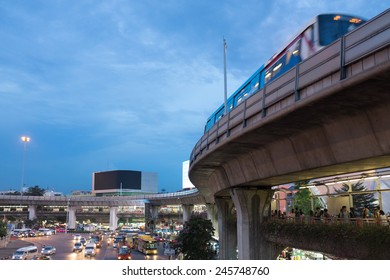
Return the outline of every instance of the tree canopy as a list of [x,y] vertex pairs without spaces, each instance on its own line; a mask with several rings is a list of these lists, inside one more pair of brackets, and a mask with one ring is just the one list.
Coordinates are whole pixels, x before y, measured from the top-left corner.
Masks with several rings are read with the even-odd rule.
[[[352,195],[353,201],[353,206],[358,215],[362,215],[363,210],[366,205],[369,208],[371,212],[378,204],[378,202],[374,195],[374,193],[363,193],[361,194],[354,194]],[[363,181],[359,181],[354,184],[351,184],[351,188],[352,192],[362,192],[367,191],[367,187],[365,186]],[[342,187],[338,190],[334,190],[338,193],[345,193],[349,191],[349,185],[345,183],[343,183]]]
[[177,247],[184,255],[184,259],[191,260],[209,260],[215,258],[215,253],[211,246],[210,242],[214,233],[214,229],[210,220],[206,220],[200,217],[196,216],[192,216],[189,221],[186,222],[177,239],[178,244]]
[[7,232],[6,228],[6,224],[0,221],[0,237],[2,237],[6,236]]
[[[294,189],[299,190],[295,193],[294,206],[294,207],[299,208],[298,209],[303,211],[305,214],[309,214],[311,209],[312,211],[311,205],[311,193],[309,189],[305,188],[300,189],[301,187],[305,187],[308,185],[309,181],[300,181],[294,183]],[[314,197],[313,200],[313,208],[315,209],[322,206],[320,199],[318,197]]]
[[35,187],[29,187],[26,192],[23,193],[23,195],[34,196],[43,196],[45,192],[45,189],[43,189],[38,186],[33,186]]

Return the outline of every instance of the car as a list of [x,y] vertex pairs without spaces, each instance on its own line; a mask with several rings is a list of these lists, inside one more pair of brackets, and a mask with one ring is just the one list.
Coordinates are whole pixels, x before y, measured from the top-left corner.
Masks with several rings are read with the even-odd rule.
[[76,242],[73,247],[73,252],[81,252],[83,250],[83,246],[85,246],[80,242]]
[[158,242],[164,242],[165,240],[166,239],[158,235],[153,236],[153,238]]
[[85,237],[81,237],[80,239],[80,243],[84,246],[86,245],[87,241]]
[[75,242],[76,241],[80,241],[82,236],[79,234],[75,234],[74,237]]
[[56,249],[55,247],[50,245],[46,245],[46,246],[44,245],[41,250],[41,254],[44,255],[52,255],[56,253]]
[[131,259],[131,248],[130,248],[127,246],[121,246],[118,251],[117,258],[119,260],[127,260]]
[[46,255],[38,255],[34,257],[33,256],[32,260],[51,260],[51,257]]
[[91,242],[89,243],[85,246],[84,256],[86,257],[89,256],[87,257],[92,257],[93,255],[93,258],[96,254],[96,244]]

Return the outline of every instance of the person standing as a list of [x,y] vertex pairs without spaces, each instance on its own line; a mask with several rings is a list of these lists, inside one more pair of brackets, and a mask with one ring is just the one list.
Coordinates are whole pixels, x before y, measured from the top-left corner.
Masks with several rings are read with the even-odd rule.
[[363,210],[362,217],[365,218],[369,218],[369,213],[370,215],[369,211],[368,207],[369,206],[365,205]]
[[356,218],[356,214],[354,208],[355,207],[350,207],[349,217],[353,219]]
[[341,210],[340,211],[339,216],[338,216],[341,221],[342,222],[344,223],[348,221],[348,218],[349,216],[347,212],[347,208],[346,206],[342,206]]
[[384,226],[388,226],[389,224],[387,217],[384,212],[383,210],[379,210],[379,217],[380,225]]

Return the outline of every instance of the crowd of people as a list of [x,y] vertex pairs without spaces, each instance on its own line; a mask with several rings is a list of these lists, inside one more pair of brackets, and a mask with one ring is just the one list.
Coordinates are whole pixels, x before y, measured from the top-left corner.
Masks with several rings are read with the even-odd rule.
[[309,220],[315,222],[324,222],[335,221],[344,222],[348,223],[353,221],[374,222],[381,225],[386,226],[390,226],[389,218],[384,211],[377,206],[371,211],[367,205],[362,210],[360,216],[354,208],[355,207],[350,207],[348,212],[347,206],[342,206],[338,214],[331,215],[327,208],[322,209],[321,207],[317,207],[315,211],[310,210],[307,216],[301,209],[296,207],[291,209],[291,210],[288,214],[279,210],[275,210],[271,213],[273,218],[286,219],[297,221]]

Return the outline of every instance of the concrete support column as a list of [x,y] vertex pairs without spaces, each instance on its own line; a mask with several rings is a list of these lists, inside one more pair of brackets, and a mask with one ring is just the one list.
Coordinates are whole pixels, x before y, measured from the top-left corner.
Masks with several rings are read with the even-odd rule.
[[160,207],[161,206],[153,205],[151,207],[151,219],[155,221],[158,219],[158,214]]
[[215,200],[217,206],[218,218],[219,249],[219,258],[222,260],[232,260],[237,259],[237,252],[236,254],[237,246],[237,230],[236,211],[234,206],[233,201],[230,197],[216,197]]
[[235,188],[230,191],[237,211],[237,226],[238,259],[243,260],[256,260],[254,259],[269,260],[276,259],[277,252],[274,249],[272,244],[267,242],[261,235],[261,223],[271,216],[271,202],[274,191],[269,188],[268,189],[242,188]]
[[182,205],[183,215],[183,224],[188,221],[191,217],[194,207],[194,205]]
[[118,207],[110,207],[110,211],[109,224],[110,230],[115,230],[117,227],[118,221],[118,217],[117,215],[118,211]]
[[36,212],[37,206],[35,205],[29,205],[28,207],[29,215],[28,219],[31,220],[33,220],[37,218]]
[[215,204],[213,204],[207,203],[206,206],[207,214],[207,218],[211,221],[214,228],[215,230],[214,235],[217,239],[219,236],[218,227],[218,223],[217,208]]
[[155,225],[157,221],[158,215],[158,211],[160,207],[161,206],[153,205],[150,203],[146,203],[144,204],[145,208],[145,230],[151,232],[153,232],[155,229]]
[[76,227],[76,207],[72,206],[73,207],[68,207],[68,229],[75,229]]

